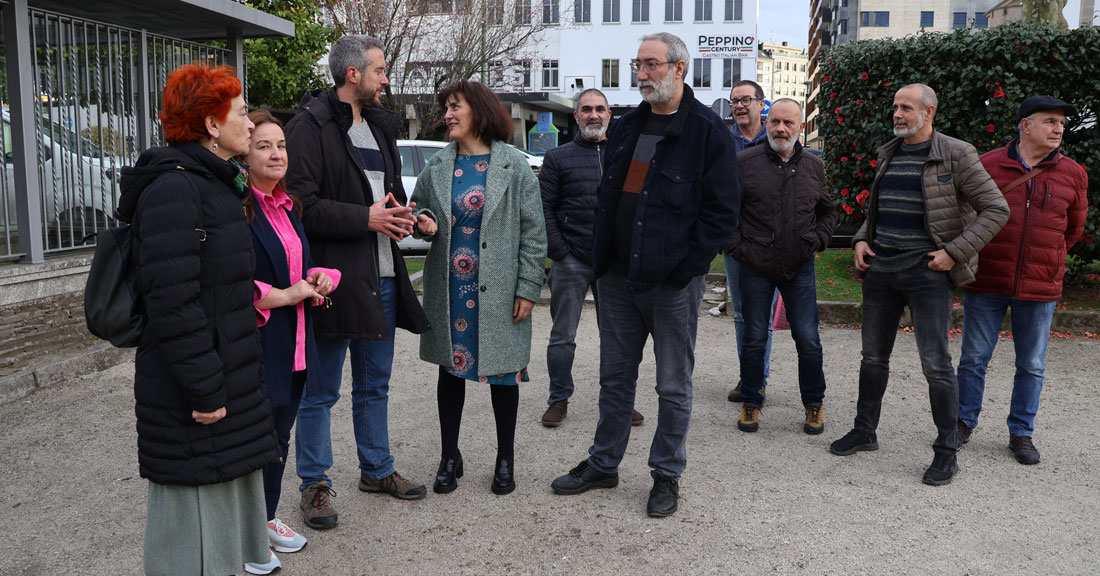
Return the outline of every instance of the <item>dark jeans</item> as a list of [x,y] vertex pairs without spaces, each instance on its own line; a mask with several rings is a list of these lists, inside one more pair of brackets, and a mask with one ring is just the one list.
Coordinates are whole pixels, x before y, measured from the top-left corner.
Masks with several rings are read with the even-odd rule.
[[819,320],[816,296],[814,263],[812,259],[805,263],[794,277],[786,280],[769,278],[757,272],[752,266],[742,265],[740,275],[740,289],[743,306],[742,311],[746,331],[741,363],[742,397],[744,405],[760,407],[763,401],[761,391],[765,384],[768,345],[771,339],[772,303],[777,288],[781,295],[786,309],[786,315],[797,350],[801,398],[804,406],[821,406],[826,387],[823,371],[823,353],[819,335]]
[[293,426],[295,422],[306,378],[306,371],[300,371],[292,373],[291,386],[291,404],[271,405],[273,424],[276,434],[281,457],[281,461],[263,467],[263,479],[267,516],[268,521],[274,520],[281,494],[282,482],[288,455],[290,435]]
[[694,278],[682,290],[662,284],[642,293],[635,293],[628,285],[625,276],[610,272],[597,280],[600,296],[600,372],[599,419],[588,462],[594,469],[606,472],[616,472],[625,452],[629,438],[637,383],[638,369],[649,336],[653,335],[653,349],[656,365],[656,391],[659,397],[658,420],[650,450],[649,463],[653,474],[678,479],[686,465],[686,441],[692,410],[692,378],[698,317],[705,286],[702,276]]
[[563,259],[552,263],[549,278],[551,297],[550,311],[553,324],[546,353],[549,390],[548,404],[569,400],[574,390],[574,382],[572,373],[575,351],[575,337],[582,311],[586,294],[590,287],[596,300],[597,290],[591,266],[581,261],[571,254],[567,254]]
[[859,378],[859,391],[854,429],[864,433],[875,433],[879,422],[882,401],[889,377],[889,362],[904,306],[909,306],[916,334],[916,340],[924,374],[928,382],[931,410],[938,434],[933,446],[934,451],[953,455],[957,450],[956,425],[958,413],[958,388],[948,346],[948,335],[952,306],[952,286],[948,273],[929,270],[926,258],[916,265],[897,273],[867,272],[863,284],[862,359]]

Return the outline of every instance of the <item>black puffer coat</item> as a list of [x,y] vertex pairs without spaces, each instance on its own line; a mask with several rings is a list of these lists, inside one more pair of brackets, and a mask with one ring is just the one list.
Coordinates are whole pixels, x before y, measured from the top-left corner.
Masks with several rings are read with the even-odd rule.
[[[195,143],[144,151],[136,166],[123,171],[119,216],[133,221],[139,282],[148,320],[136,356],[135,389],[140,475],[160,484],[205,485],[233,480],[280,459],[263,381],[260,344],[253,305],[253,255],[249,231],[239,196],[231,183],[238,169]],[[192,411],[210,412],[225,406],[226,417],[211,425],[198,424],[191,416]]]
[[[315,265],[342,271],[340,290],[331,295],[332,307],[312,310],[315,333],[317,337],[380,340],[389,338],[390,329],[382,303],[377,250],[390,250],[393,256],[396,289],[396,326],[418,334],[428,330],[428,320],[413,289],[396,241],[388,239],[379,247],[377,233],[368,230],[373,195],[356,151],[347,133],[353,121],[351,106],[339,100],[334,89],[308,91],[300,101],[298,111],[286,126],[288,156],[287,189],[301,199],[303,206],[302,222],[309,240]],[[400,180],[401,167],[395,136],[400,121],[396,114],[382,108],[366,107],[362,111],[379,146],[386,167],[384,193],[392,193],[400,204],[408,202]]]
[[578,134],[574,140],[547,152],[539,174],[539,181],[546,224],[548,255],[553,261],[561,261],[568,253],[589,265],[592,260],[592,239],[596,212],[597,196],[596,192],[602,176],[602,164],[607,145],[606,140],[602,142],[593,142]]

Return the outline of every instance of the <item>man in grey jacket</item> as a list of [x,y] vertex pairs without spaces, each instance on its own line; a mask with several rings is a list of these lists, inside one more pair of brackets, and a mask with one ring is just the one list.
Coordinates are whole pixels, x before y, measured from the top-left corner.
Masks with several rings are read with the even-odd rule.
[[938,106],[935,92],[924,84],[912,84],[898,90],[893,102],[894,139],[879,149],[878,172],[871,188],[868,217],[853,239],[855,266],[865,274],[863,285],[863,346],[856,417],[853,430],[829,446],[833,454],[846,455],[878,449],[876,431],[889,374],[889,361],[904,306],[910,308],[938,435],[933,445],[935,458],[923,477],[924,484],[947,485],[958,470],[956,426],[958,411],[958,386],[948,347],[948,332],[953,299],[952,289],[974,281],[978,253],[1007,222],[1010,210],[999,189],[983,167],[974,146],[934,131],[933,122]]

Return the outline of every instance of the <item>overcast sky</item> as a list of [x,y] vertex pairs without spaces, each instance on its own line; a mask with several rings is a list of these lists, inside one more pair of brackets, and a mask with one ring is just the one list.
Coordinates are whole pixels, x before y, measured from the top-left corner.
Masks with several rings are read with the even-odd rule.
[[[759,0],[759,13],[758,36],[760,41],[778,43],[786,40],[790,45],[805,48],[807,44],[807,39],[809,24],[809,0]],[[1080,0],[1069,0],[1064,13],[1065,17],[1071,28],[1076,28],[1078,24],[1080,7]]]

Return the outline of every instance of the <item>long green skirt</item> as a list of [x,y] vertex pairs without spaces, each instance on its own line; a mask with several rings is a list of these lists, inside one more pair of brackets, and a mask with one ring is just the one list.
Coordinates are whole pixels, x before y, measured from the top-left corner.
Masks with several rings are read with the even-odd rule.
[[246,562],[266,563],[270,556],[269,543],[266,528],[266,511],[261,469],[245,476],[219,484],[196,486],[162,485],[149,481],[144,552],[145,575],[206,576],[226,576],[239,573]]

